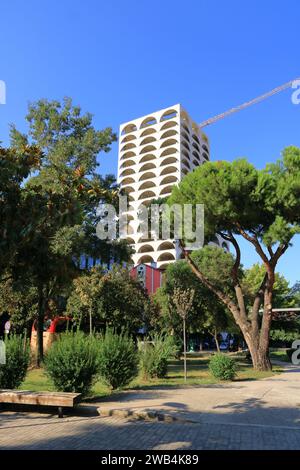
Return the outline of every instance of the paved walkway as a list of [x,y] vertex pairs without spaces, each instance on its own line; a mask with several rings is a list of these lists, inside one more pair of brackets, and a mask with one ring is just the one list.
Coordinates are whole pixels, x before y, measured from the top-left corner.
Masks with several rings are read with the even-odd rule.
[[259,381],[236,382],[232,384],[170,389],[153,389],[145,391],[121,393],[118,397],[119,401],[106,400],[99,405],[109,408],[126,408],[144,410],[163,410],[178,417],[192,419],[194,423],[185,423],[179,422],[169,423],[134,421],[113,418],[93,417],[68,417],[60,420],[55,416],[32,413],[23,413],[1,412],[0,417],[0,449],[96,449],[100,450],[129,449],[163,450],[178,449],[300,449],[300,368],[288,366],[283,374]]
[[224,423],[265,425],[276,426],[300,427],[300,368],[286,363],[279,363],[284,366],[285,372],[269,378],[257,381],[251,380],[218,385],[206,385],[177,388],[154,388],[147,390],[122,392],[113,398],[109,397],[98,404],[101,409],[126,409],[142,411],[161,411],[182,419],[186,419],[201,423]]

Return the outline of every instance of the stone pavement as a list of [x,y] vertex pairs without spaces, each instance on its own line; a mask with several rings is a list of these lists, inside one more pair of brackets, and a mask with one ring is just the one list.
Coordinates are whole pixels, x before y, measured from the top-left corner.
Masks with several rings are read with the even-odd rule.
[[101,410],[111,409],[116,410],[160,411],[179,418],[201,423],[224,423],[287,426],[300,427],[300,367],[280,362],[286,372],[268,378],[257,381],[252,380],[231,382],[222,384],[171,388],[154,388],[146,390],[124,392],[107,398],[98,404]]
[[152,389],[141,391],[126,392],[119,394],[117,403],[110,398],[94,405],[103,408],[150,410],[159,410],[184,419],[192,419],[193,423],[175,422],[171,423],[125,420],[112,417],[85,417],[75,416],[59,419],[54,415],[32,413],[0,412],[0,449],[96,449],[100,450],[131,449],[161,450],[180,449],[300,449],[300,369],[294,366],[287,365],[284,373],[259,381],[247,381],[218,385],[176,388]]

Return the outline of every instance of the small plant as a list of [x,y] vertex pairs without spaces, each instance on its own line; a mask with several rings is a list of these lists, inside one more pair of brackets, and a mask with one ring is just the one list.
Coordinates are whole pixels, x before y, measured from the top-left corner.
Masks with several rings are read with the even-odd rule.
[[100,375],[104,382],[114,390],[128,385],[132,379],[136,377],[138,373],[138,353],[135,344],[124,330],[121,334],[117,334],[112,330],[107,328],[105,335],[101,338],[99,346],[99,359],[98,357],[99,371]]
[[236,366],[234,360],[228,356],[222,353],[218,353],[213,356],[210,360],[209,364],[209,368],[211,372],[214,377],[220,380],[227,380],[231,381],[235,379],[236,373]]
[[17,335],[13,335],[5,340],[5,347],[6,363],[0,365],[0,388],[7,389],[14,389],[19,387],[25,378],[30,359],[30,351],[29,342],[23,336]]
[[163,378],[167,376],[167,371],[168,359],[175,355],[177,349],[172,336],[164,337],[161,335],[157,335],[153,337],[151,342],[149,341],[145,344],[142,351],[141,360],[141,365],[143,373],[146,378]]
[[74,332],[69,332],[60,335],[57,341],[53,343],[45,358],[45,365],[46,373],[53,382],[57,391],[81,393],[86,396],[90,391],[95,381],[98,371],[98,349],[97,340],[92,336],[88,336],[80,331]]

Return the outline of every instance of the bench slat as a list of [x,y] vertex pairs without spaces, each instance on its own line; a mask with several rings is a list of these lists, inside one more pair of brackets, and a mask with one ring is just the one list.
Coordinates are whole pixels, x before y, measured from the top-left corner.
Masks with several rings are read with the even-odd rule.
[[75,393],[53,392],[37,392],[22,390],[0,390],[0,403],[21,404],[36,405],[49,406],[68,407],[72,407],[79,403],[82,394]]

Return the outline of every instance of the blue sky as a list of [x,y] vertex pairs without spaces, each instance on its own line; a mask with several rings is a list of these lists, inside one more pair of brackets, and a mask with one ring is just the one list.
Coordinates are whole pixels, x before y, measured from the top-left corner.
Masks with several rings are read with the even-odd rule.
[[[1,17],[0,36],[0,80],[5,80],[7,87],[7,105],[0,105],[0,140],[8,143],[8,124],[14,122],[21,130],[25,130],[24,117],[28,102],[41,98],[60,99],[70,95],[83,109],[94,113],[97,128],[111,126],[117,131],[120,123],[180,102],[195,120],[201,121],[292,79],[300,76],[299,41],[300,1],[294,0],[283,3],[278,0],[192,0],[185,2],[174,0],[133,1],[73,0],[42,0],[2,0],[0,8]],[[231,160],[243,156],[259,167],[278,158],[282,149],[291,144],[300,146],[300,107],[291,103],[291,89],[262,103],[206,128],[211,144],[211,158]],[[299,279],[300,241],[299,236],[292,247],[279,264],[279,269],[292,283]],[[117,173],[117,145],[114,145],[111,153],[100,156],[101,173]],[[243,244],[243,262],[247,267],[256,261],[255,254]]]

